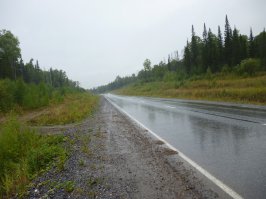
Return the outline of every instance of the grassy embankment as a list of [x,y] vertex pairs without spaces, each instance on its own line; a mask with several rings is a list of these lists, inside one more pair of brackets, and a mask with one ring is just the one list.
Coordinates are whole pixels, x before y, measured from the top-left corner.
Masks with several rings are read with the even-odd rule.
[[81,121],[83,119],[87,116],[91,115],[94,111],[97,106],[98,100],[98,96],[95,96],[88,93],[77,93],[75,94],[67,95],[61,104],[54,104],[45,109],[44,109],[42,114],[30,120],[28,123],[32,125],[52,125],[67,124]]
[[[8,198],[14,194],[24,194],[27,187],[32,179],[42,172],[54,166],[56,166],[59,170],[64,168],[64,164],[67,159],[67,153],[66,144],[67,138],[62,135],[42,135],[23,124],[13,117],[9,117],[0,127],[0,198]],[[85,92],[76,92],[60,95],[61,100],[57,100],[53,96],[47,105],[38,110],[43,113],[27,122],[30,124],[39,125],[49,125],[73,123],[79,121],[92,114],[97,107],[98,97]],[[37,111],[31,108],[30,110],[22,111],[24,114],[30,111]],[[15,109],[18,110],[24,109],[14,105]],[[2,103],[7,103],[9,102],[2,101]]]
[[175,98],[186,99],[201,100],[220,101],[240,103],[259,104],[266,105],[266,73],[261,73],[254,76],[248,77],[241,77],[236,75],[230,74],[211,74],[199,77],[195,77],[187,80],[164,82],[164,81],[159,82],[137,83],[131,85],[117,90],[113,93],[124,95],[149,96],[158,97]]
[[27,186],[33,178],[40,173],[53,166],[55,166],[59,169],[63,169],[65,161],[67,158],[67,151],[63,144],[66,141],[63,135],[41,135],[22,124],[12,117],[1,127],[0,132],[0,198],[10,198],[14,194],[18,194],[19,198],[23,194],[27,188]]

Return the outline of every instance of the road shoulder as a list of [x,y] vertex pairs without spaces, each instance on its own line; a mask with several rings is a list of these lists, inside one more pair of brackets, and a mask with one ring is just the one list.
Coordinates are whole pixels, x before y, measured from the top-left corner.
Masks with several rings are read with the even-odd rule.
[[[107,100],[102,97],[100,101],[100,106],[98,111],[93,118],[89,119],[82,125],[70,127],[63,132],[71,142],[69,158],[66,163],[65,168],[61,171],[56,171],[52,169],[39,177],[34,181],[28,194],[27,198],[114,198],[218,198],[218,194],[213,191],[209,188],[198,178],[193,170],[188,167],[178,158],[178,154],[165,146],[163,142],[156,140],[150,136],[147,131],[132,123],[132,121],[112,106]],[[66,182],[72,185],[71,189],[66,189]],[[89,142],[84,142],[87,138]]]

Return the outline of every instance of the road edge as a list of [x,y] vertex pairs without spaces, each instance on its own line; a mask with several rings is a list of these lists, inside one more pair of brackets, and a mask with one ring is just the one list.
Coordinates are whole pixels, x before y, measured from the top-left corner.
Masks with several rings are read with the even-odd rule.
[[232,198],[237,199],[243,199],[243,197],[235,191],[225,184],[220,180],[215,177],[199,165],[173,146],[165,140],[159,136],[140,122],[134,118],[128,113],[122,109],[117,105],[114,103],[104,95],[102,96],[120,112],[125,115],[129,118],[135,123],[142,128],[146,130],[153,136],[157,139],[165,143],[165,144],[168,148],[177,152],[179,157],[180,157],[186,162],[193,168],[209,180],[215,185],[229,196]]

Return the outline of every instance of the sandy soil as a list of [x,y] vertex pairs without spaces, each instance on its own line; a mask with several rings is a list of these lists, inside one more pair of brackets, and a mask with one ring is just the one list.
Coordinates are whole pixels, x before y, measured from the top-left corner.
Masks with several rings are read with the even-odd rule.
[[[71,151],[64,170],[60,171],[52,169],[34,180],[26,198],[153,198],[218,198],[218,194],[205,187],[201,181],[195,177],[194,172],[185,166],[181,160],[177,158],[177,154],[164,146],[164,143],[151,137],[147,131],[139,127],[116,109],[105,99],[101,98],[99,110],[94,116],[77,125],[70,125],[66,127],[43,127],[42,132],[50,133],[61,132],[71,140],[69,147]],[[67,191],[66,182],[72,182],[73,188]],[[84,139],[88,136],[89,140],[84,149]]]

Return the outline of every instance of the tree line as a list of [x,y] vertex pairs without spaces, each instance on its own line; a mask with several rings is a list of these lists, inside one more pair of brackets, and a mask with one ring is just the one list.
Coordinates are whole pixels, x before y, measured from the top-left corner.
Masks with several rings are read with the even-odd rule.
[[228,73],[233,72],[242,75],[252,75],[258,71],[266,71],[266,34],[265,29],[255,37],[251,28],[249,36],[240,34],[238,29],[235,26],[232,30],[227,15],[225,18],[225,24],[224,33],[222,33],[220,25],[217,28],[217,34],[214,34],[212,30],[206,27],[204,22],[202,37],[196,35],[193,24],[191,30],[191,39],[187,42],[183,52],[183,57],[180,59],[177,52],[174,56],[168,55],[167,62],[163,61],[152,67],[149,59],[146,59],[143,64],[144,68],[135,75],[124,77],[122,78],[118,76],[114,81],[106,85],[93,89],[92,92],[101,93],[120,88],[131,83],[136,82],[163,81],[177,81],[197,75],[203,75],[209,73],[221,73],[219,72]]
[[69,79],[64,71],[50,68],[49,70],[42,70],[39,65],[38,60],[34,63],[33,59],[24,64],[21,54],[21,50],[19,46],[19,40],[10,31],[2,30],[0,32],[0,113],[16,109],[31,109],[46,106],[51,103],[61,102],[66,94],[76,92],[84,91],[84,89],[80,88],[78,82]]
[[38,84],[43,82],[56,88],[63,87],[70,87],[75,88],[79,87],[79,83],[77,81],[73,81],[69,79],[64,71],[50,68],[49,70],[42,70],[39,65],[38,60],[34,63],[34,60],[32,59],[27,63],[24,64],[23,60],[21,56],[21,50],[19,46],[19,42],[18,38],[13,35],[10,31],[6,30],[0,30],[0,79],[4,79],[9,78],[7,79],[15,80],[22,79],[26,83],[31,83]]

